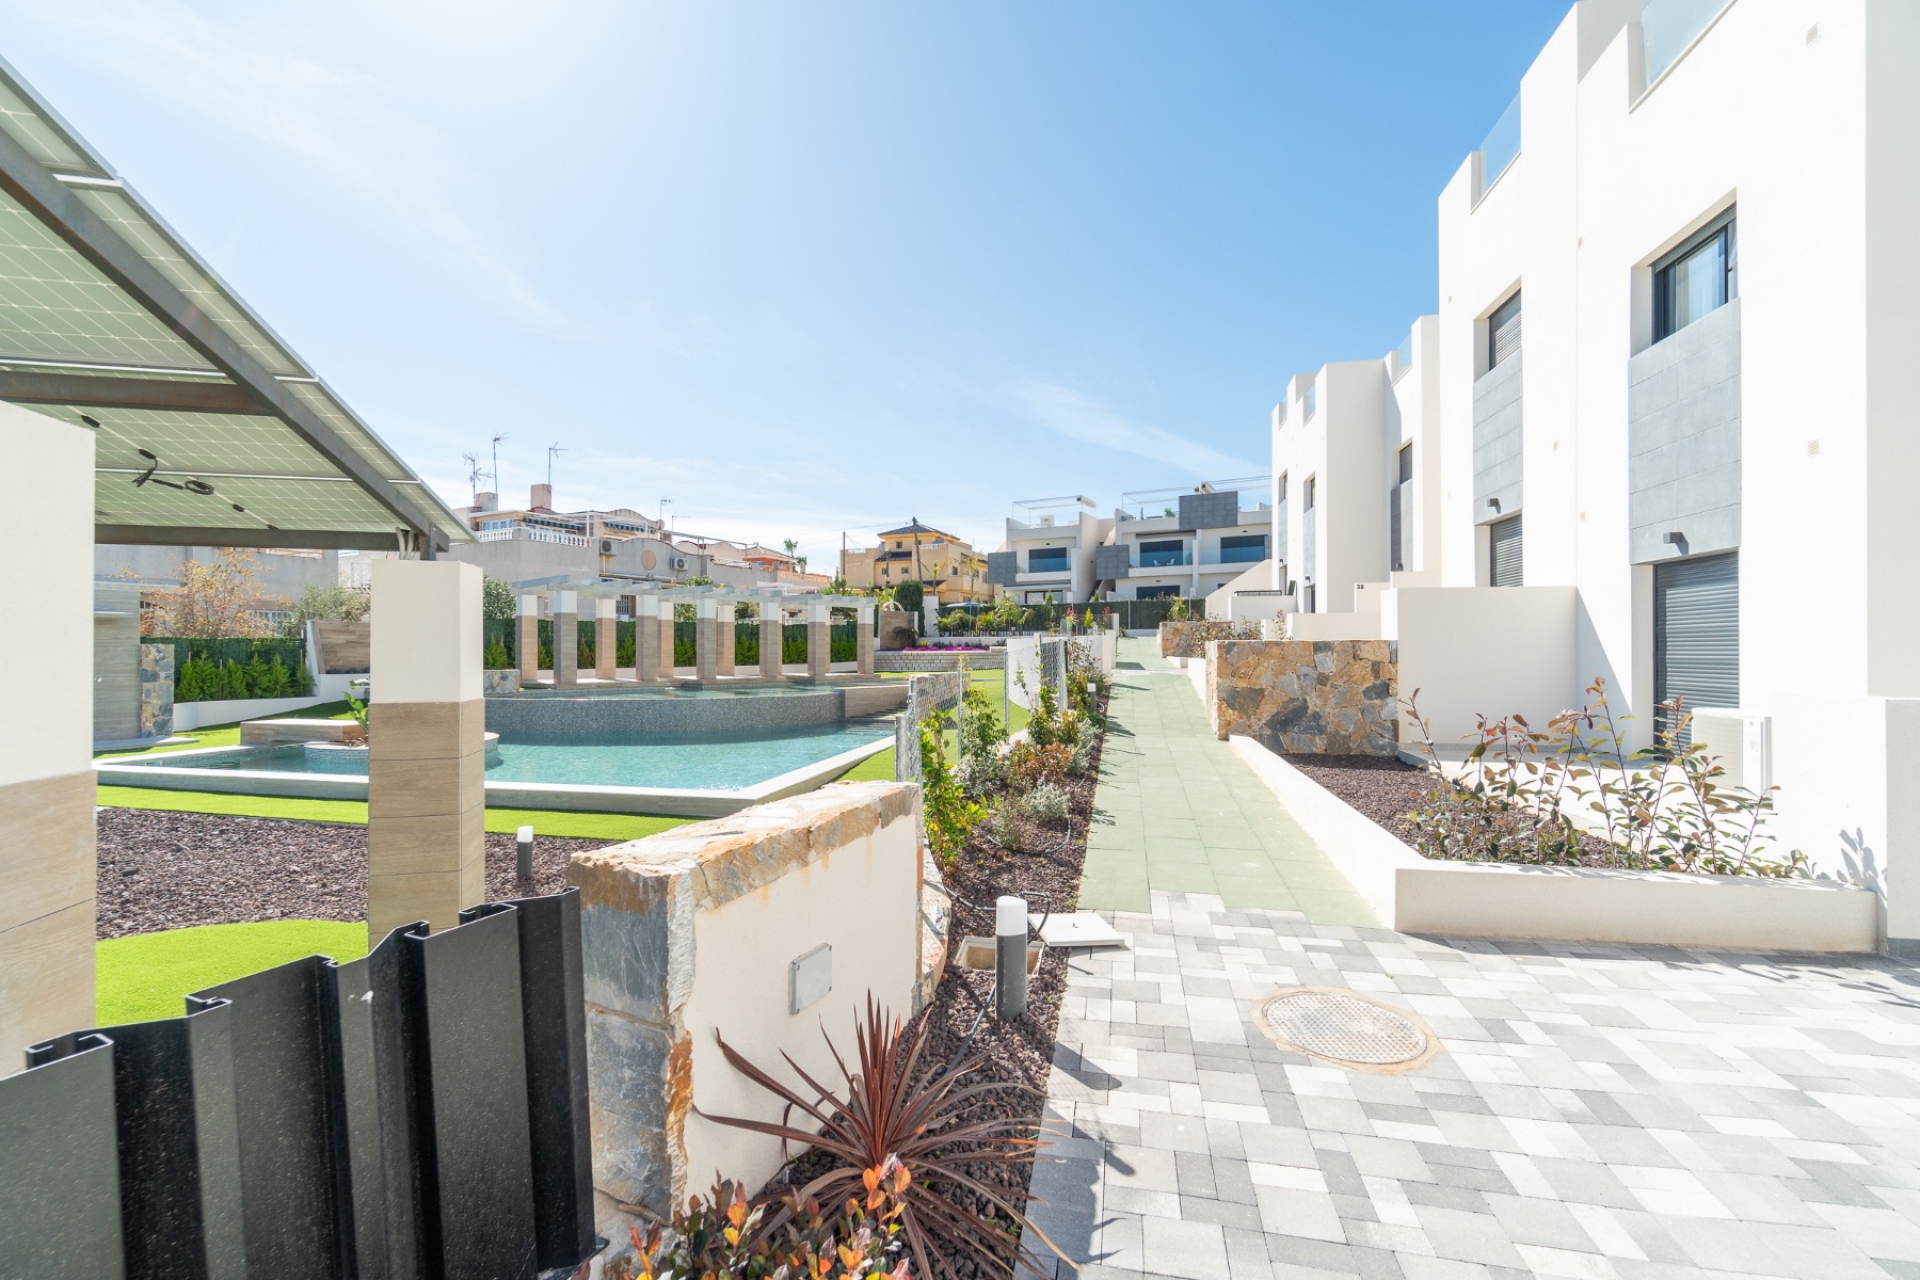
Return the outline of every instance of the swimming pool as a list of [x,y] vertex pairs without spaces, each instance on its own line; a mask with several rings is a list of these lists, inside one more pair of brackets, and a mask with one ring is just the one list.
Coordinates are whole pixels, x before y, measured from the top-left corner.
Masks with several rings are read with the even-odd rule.
[[[761,801],[812,789],[893,743],[892,728],[885,723],[865,722],[766,730],[695,733],[505,735],[487,755],[485,781],[489,805],[718,816]],[[96,772],[102,784],[318,798],[367,798],[366,753],[292,745],[218,748],[96,761]]]

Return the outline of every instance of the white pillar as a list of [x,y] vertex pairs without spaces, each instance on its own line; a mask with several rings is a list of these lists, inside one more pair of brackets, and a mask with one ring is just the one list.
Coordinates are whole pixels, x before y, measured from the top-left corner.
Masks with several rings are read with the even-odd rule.
[[437,930],[454,927],[458,911],[484,899],[484,705],[481,670],[481,605],[483,574],[477,566],[458,562],[381,560],[373,563],[368,821],[369,941],[376,944],[390,929],[424,918]]
[[0,936],[0,1075],[20,1070],[25,1046],[94,1024],[95,873],[95,787],[91,768],[95,457],[92,431],[0,402],[0,452],[20,479],[10,505],[17,522],[0,549],[0,576],[9,604],[0,632],[0,671],[8,672],[7,701],[15,731],[0,736]]

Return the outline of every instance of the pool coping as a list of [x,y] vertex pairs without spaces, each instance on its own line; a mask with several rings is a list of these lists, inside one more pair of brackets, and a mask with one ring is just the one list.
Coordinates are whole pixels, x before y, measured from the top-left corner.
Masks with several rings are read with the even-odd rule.
[[[696,817],[724,817],[759,803],[812,790],[840,773],[895,745],[891,735],[738,790],[687,789],[502,781],[485,782],[487,804],[498,807]],[[202,770],[189,767],[132,765],[123,759],[94,761],[97,784],[304,799],[367,800],[368,779],[358,774],[324,775],[266,770]],[[170,760],[182,760],[245,748],[215,747],[166,754]]]

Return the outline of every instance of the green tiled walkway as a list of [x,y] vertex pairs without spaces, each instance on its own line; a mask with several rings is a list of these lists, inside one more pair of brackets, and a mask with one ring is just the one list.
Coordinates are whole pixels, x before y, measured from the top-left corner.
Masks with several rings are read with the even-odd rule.
[[1219,894],[1225,906],[1301,911],[1314,924],[1377,925],[1366,903],[1227,743],[1214,739],[1190,680],[1158,657],[1157,639],[1122,639],[1081,893],[1082,908],[1147,912],[1150,890]]

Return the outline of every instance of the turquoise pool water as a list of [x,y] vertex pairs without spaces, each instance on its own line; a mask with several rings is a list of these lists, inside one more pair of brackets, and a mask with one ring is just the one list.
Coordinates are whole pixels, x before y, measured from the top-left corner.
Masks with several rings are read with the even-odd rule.
[[[486,779],[497,781],[736,791],[891,736],[885,727],[833,725],[768,732],[605,736],[525,736],[502,740],[487,758]],[[309,751],[302,745],[235,748],[186,757],[165,755],[115,762],[116,767],[204,769],[214,771],[250,770],[315,774],[365,775],[365,756],[357,752]]]

